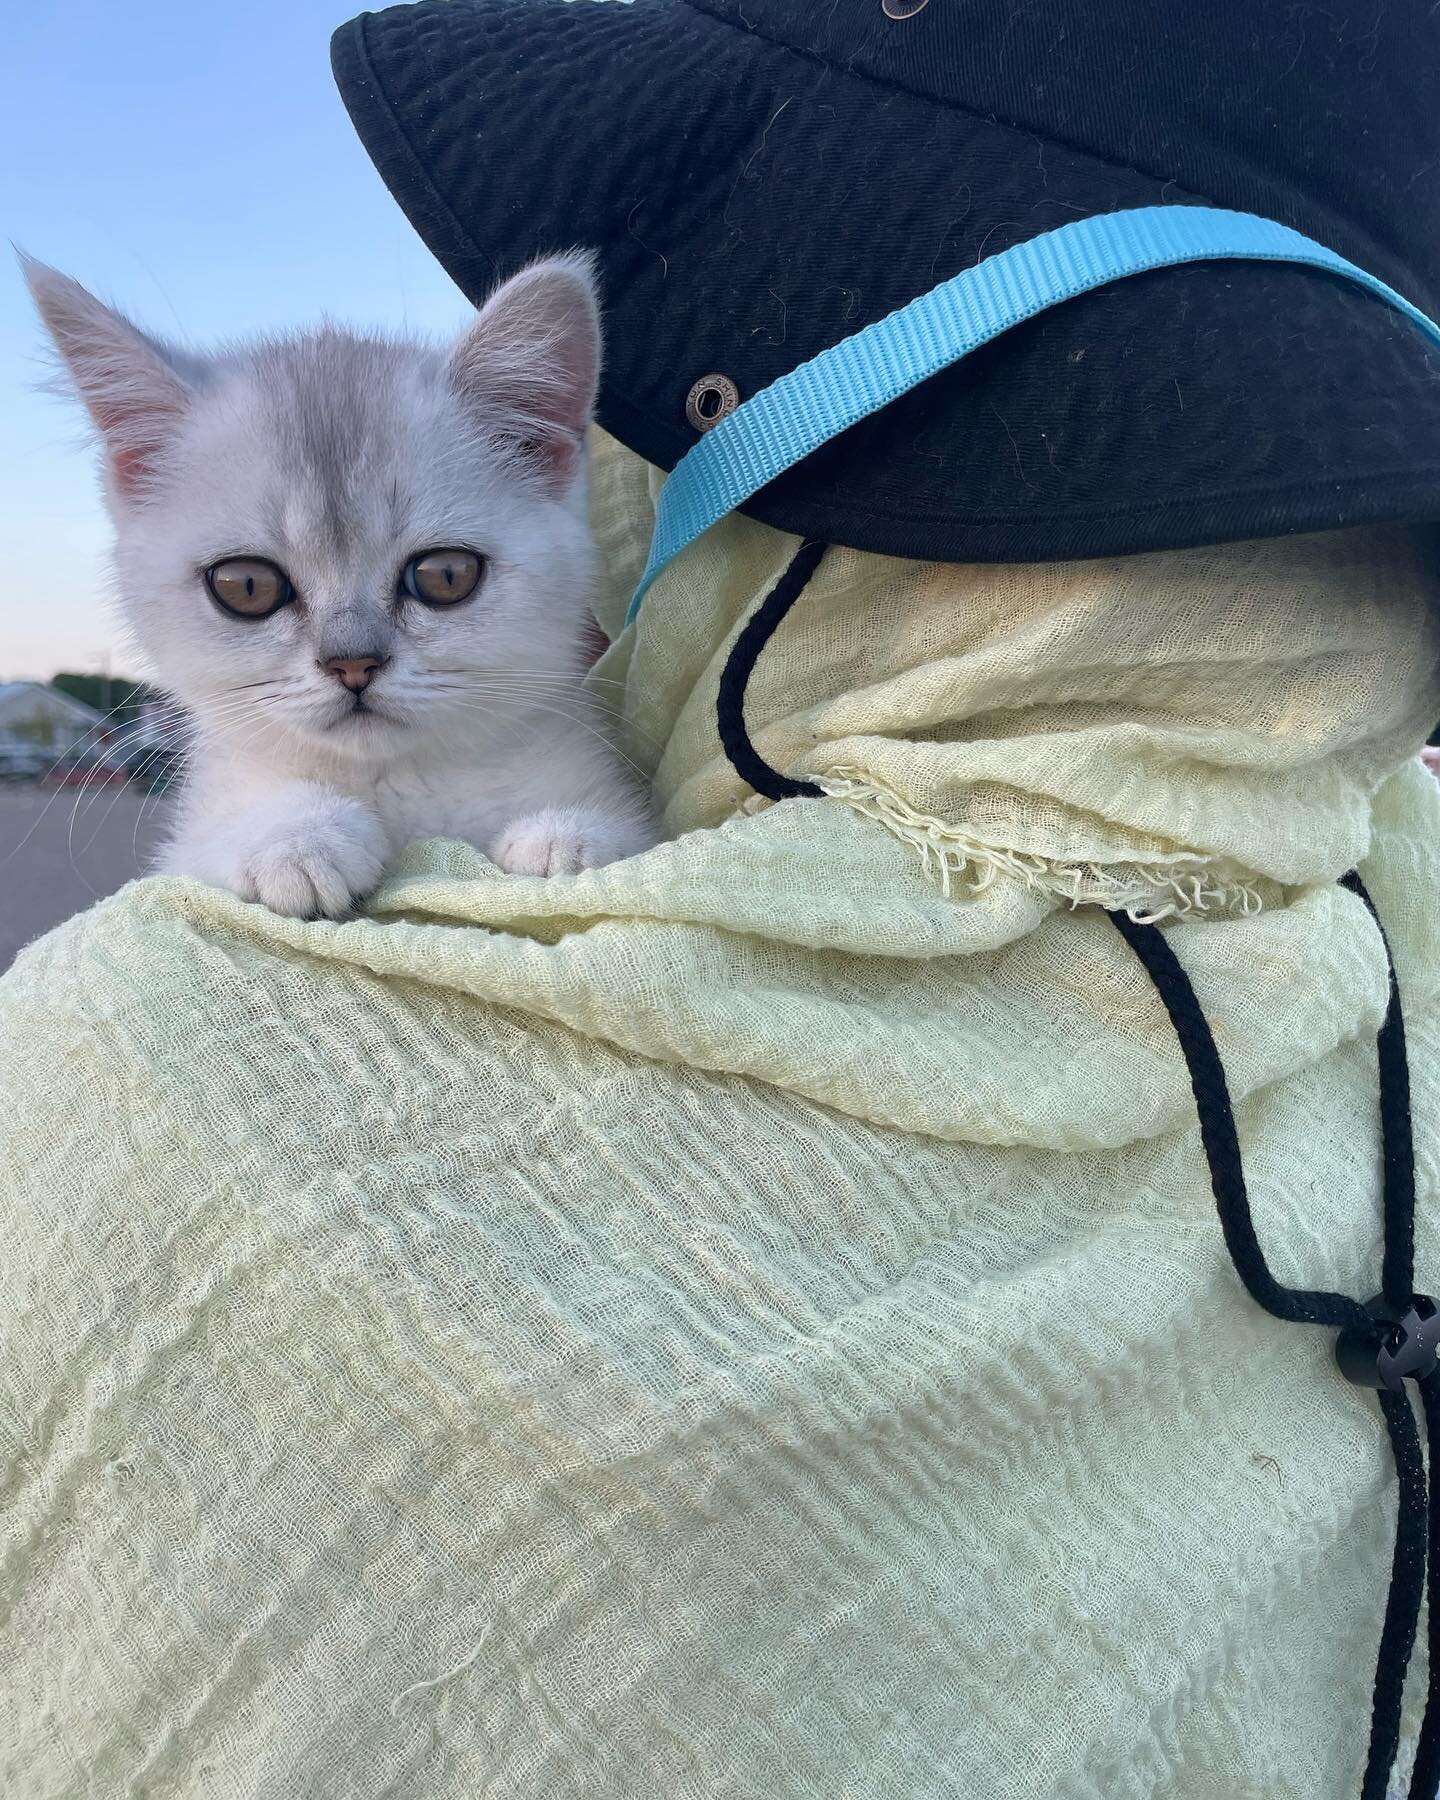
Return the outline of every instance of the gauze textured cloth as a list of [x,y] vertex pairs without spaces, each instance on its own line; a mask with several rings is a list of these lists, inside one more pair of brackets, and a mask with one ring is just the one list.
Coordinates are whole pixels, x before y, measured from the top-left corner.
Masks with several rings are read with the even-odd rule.
[[[302,924],[175,879],[140,882],[27,950],[0,986],[0,1433],[0,1791],[33,1800],[112,1795],[247,1800],[1317,1800],[1357,1783],[1393,1524],[1392,1480],[1374,1399],[1339,1380],[1327,1334],[1276,1324],[1246,1298],[1223,1250],[1183,1061],[1156,995],[1094,895],[1162,913],[1225,1057],[1261,1239],[1280,1278],[1369,1294],[1380,1268],[1375,1039],[1387,992],[1380,935],[1336,877],[1358,862],[1391,935],[1409,1023],[1421,1192],[1420,1281],[1434,1283],[1440,1095],[1440,790],[1413,758],[1435,716],[1440,633],[1420,547],[1397,532],[1049,568],[932,568],[834,552],[759,663],[750,706],[761,749],[789,770],[836,777],[836,796],[749,810],[714,741],[714,691],[728,643],[795,547],[765,526],[732,519],[683,556],[597,670],[629,754],[654,774],[673,838],[645,856],[571,878],[520,879],[453,843],[411,849],[355,922]],[[615,626],[647,535],[656,477],[602,440],[595,484]]]

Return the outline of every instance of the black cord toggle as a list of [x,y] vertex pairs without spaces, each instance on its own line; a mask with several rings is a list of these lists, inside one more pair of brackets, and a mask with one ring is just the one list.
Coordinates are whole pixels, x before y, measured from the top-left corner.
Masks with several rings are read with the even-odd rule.
[[1336,1360],[1346,1379],[1358,1386],[1402,1391],[1406,1377],[1425,1383],[1440,1370],[1440,1308],[1430,1296],[1414,1295],[1405,1309],[1394,1308],[1379,1296],[1366,1304],[1373,1321],[1367,1326],[1346,1326],[1336,1342]]

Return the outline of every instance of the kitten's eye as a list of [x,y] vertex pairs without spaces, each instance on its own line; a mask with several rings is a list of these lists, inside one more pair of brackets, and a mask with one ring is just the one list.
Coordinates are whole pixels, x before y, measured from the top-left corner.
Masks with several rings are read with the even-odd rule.
[[260,558],[236,557],[219,562],[206,570],[205,579],[211,595],[225,611],[247,618],[264,618],[293,599],[293,589],[283,571],[274,564]]
[[478,586],[482,572],[482,560],[476,553],[459,549],[437,549],[410,559],[404,568],[401,583],[403,591],[411,597],[433,605],[455,604],[468,598]]

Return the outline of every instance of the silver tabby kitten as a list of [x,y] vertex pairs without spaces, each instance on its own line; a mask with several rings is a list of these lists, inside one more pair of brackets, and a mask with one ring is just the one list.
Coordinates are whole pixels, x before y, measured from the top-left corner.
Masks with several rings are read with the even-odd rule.
[[411,839],[442,835],[471,842],[508,870],[540,875],[578,870],[642,850],[655,838],[645,800],[605,740],[580,683],[594,572],[583,442],[597,383],[600,337],[591,273],[581,256],[537,263],[500,287],[449,351],[330,328],[195,357],[156,342],[62,274],[28,260],[24,268],[38,308],[102,440],[122,613],[157,682],[178,700],[191,720],[191,752],[174,833],[160,868],[210,881],[286,914],[340,916],[375,883],[388,856]]

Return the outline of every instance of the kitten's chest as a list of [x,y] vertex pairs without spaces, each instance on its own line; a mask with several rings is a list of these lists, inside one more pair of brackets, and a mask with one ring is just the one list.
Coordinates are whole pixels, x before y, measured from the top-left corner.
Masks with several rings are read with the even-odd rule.
[[379,779],[372,800],[395,846],[419,839],[438,837],[454,838],[484,850],[498,832],[529,804],[528,782],[516,773],[501,767],[462,769]]

